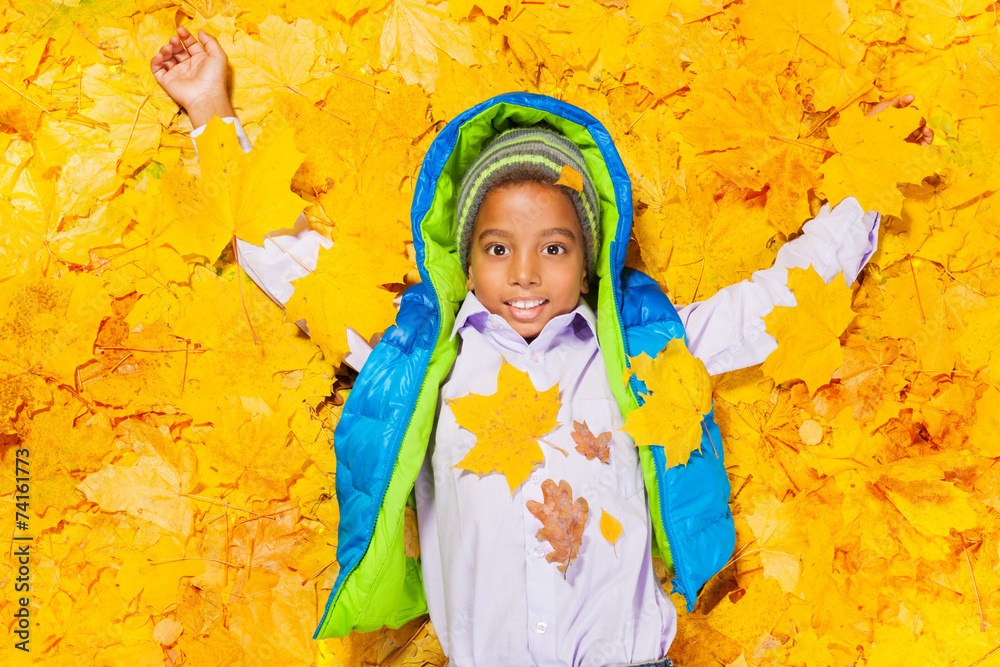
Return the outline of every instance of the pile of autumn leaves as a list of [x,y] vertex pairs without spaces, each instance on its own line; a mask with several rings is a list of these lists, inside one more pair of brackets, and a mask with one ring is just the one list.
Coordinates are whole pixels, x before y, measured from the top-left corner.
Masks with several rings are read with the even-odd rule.
[[[677,304],[700,300],[762,268],[824,200],[851,195],[884,214],[879,247],[856,286],[821,285],[809,271],[790,275],[799,307],[766,318],[780,349],[763,365],[714,380],[715,417],[723,434],[738,534],[733,563],[707,585],[695,614],[681,614],[673,656],[682,664],[833,665],[972,664],[1000,645],[1000,451],[998,198],[1000,179],[990,147],[1000,145],[1000,59],[995,4],[906,0],[895,10],[873,3],[676,2],[665,17],[660,3],[457,1],[426,6],[404,0],[258,3],[246,7],[101,0],[82,6],[13,0],[0,17],[5,63],[0,76],[0,451],[9,477],[16,448],[32,452],[33,656],[52,664],[381,664],[413,636],[393,665],[444,664],[429,626],[316,643],[310,639],[336,574],[332,435],[339,408],[328,396],[348,323],[369,337],[392,321],[394,292],[415,279],[407,220],[413,182],[429,143],[448,118],[499,91],[528,90],[558,96],[591,112],[611,131],[633,179],[637,207],[630,263],[653,274]],[[194,158],[185,118],[151,79],[147,61],[180,22],[218,33],[234,69],[234,103],[256,147],[247,162],[276,170],[248,209],[240,175],[220,180],[219,165],[237,152],[235,145]],[[255,243],[271,228],[291,224],[303,206],[310,225],[336,241],[309,277],[311,310],[291,302],[287,319],[236,267],[230,241],[235,231]],[[902,92],[916,93],[918,110],[895,110],[865,120],[859,105]],[[925,149],[902,141],[922,115],[936,132],[935,145]],[[210,223],[263,214],[263,200],[274,207],[245,229]],[[4,643],[0,662],[20,665],[26,658]],[[287,322],[305,316],[314,329],[312,341]]]

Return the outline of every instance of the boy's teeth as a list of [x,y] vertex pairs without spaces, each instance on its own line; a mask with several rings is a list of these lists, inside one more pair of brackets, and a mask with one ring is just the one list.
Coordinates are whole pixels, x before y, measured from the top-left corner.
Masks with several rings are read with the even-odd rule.
[[536,300],[530,300],[526,301],[522,300],[513,300],[509,302],[513,307],[521,309],[528,309],[533,308],[542,304],[546,300],[542,299],[538,299]]

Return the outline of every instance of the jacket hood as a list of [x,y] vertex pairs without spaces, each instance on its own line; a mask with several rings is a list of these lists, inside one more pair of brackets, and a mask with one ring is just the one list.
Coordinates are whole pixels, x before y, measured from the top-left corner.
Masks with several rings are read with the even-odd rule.
[[463,175],[488,142],[499,133],[516,126],[529,126],[545,121],[576,144],[582,152],[594,183],[599,203],[602,243],[596,254],[596,277],[598,281],[610,275],[616,286],[623,267],[631,230],[632,213],[631,182],[609,134],[598,120],[579,108],[551,97],[529,93],[507,93],[487,100],[467,110],[447,124],[434,140],[423,162],[414,192],[411,214],[412,233],[419,271],[423,282],[432,286],[442,304],[450,302],[456,306],[466,297],[466,282],[455,242],[455,208]]

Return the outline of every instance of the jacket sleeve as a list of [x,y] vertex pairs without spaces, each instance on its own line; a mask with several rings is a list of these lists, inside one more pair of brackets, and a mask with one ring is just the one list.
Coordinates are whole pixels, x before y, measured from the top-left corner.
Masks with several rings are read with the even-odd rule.
[[707,300],[676,308],[686,330],[689,350],[704,362],[710,374],[718,374],[762,363],[778,346],[774,337],[767,333],[763,319],[776,306],[795,306],[796,300],[787,285],[789,268],[806,268],[812,265],[828,284],[842,272],[847,286],[851,285],[876,248],[880,215],[876,212],[864,212],[857,200],[851,196],[832,209],[825,204],[817,217],[804,225],[802,234],[779,249],[775,263],[771,268],[754,272],[751,279],[724,288]]

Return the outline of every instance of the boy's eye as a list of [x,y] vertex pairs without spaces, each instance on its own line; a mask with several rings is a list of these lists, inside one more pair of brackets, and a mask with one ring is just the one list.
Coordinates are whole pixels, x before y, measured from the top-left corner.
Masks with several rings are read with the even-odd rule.
[[562,246],[557,244],[551,244],[546,246],[544,250],[546,254],[554,255],[561,254],[567,250]]
[[499,244],[492,244],[485,249],[486,253],[492,255],[497,256],[501,256],[507,254],[507,248]]

